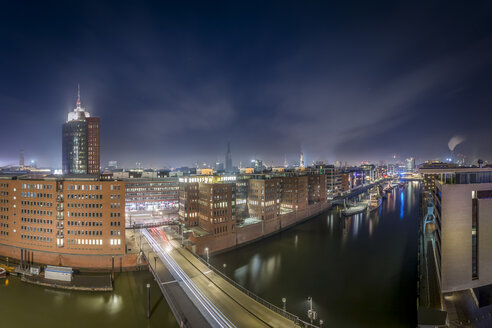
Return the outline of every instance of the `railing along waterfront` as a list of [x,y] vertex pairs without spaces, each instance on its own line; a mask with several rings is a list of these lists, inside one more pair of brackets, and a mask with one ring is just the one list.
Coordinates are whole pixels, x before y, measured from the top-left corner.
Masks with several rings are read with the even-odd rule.
[[317,328],[321,327],[307,322],[301,319],[297,316],[276,306],[260,297],[239,284],[235,281],[224,274],[216,268],[199,256],[192,252],[189,252],[192,254],[200,261],[225,280],[231,284],[245,294],[264,306],[278,314],[292,321],[296,324],[308,328]]

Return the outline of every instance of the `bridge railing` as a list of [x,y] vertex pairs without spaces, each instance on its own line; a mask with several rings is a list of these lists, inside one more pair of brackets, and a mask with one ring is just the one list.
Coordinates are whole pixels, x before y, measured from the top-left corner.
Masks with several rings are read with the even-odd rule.
[[141,251],[154,277],[172,312],[176,319],[180,325],[180,327],[189,327],[191,328],[187,322],[186,316],[184,312],[180,310],[180,308],[176,306],[171,295],[169,294],[159,276],[152,265],[152,260],[151,262],[149,256],[152,251],[152,247],[148,244],[149,248],[147,251],[150,254],[146,254],[145,247],[142,247]]
[[179,222],[168,220],[160,220],[162,221],[158,221],[146,223],[135,223],[131,225],[125,225],[125,229],[138,229],[147,228],[158,227],[166,225],[168,226],[171,225],[179,225]]
[[192,252],[190,252],[199,260],[207,266],[213,271],[242,292],[261,304],[280,315],[292,321],[296,324],[308,328],[319,328],[319,326],[304,321],[297,316],[280,308],[265,300],[260,297],[247,289],[226,275],[199,256]]

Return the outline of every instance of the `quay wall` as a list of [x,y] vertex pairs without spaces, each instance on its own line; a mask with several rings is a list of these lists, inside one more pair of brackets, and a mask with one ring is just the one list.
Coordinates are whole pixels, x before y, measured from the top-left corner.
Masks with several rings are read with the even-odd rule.
[[[137,260],[138,254],[114,255],[85,255],[71,254],[55,253],[36,250],[24,250],[29,256],[23,260],[33,264],[42,266],[46,265],[65,266],[70,267],[84,271],[111,271],[113,267],[113,257],[114,259],[114,271],[123,271],[134,270],[144,263],[138,264]],[[4,257],[9,259],[9,261],[19,263],[21,259],[21,249],[16,247],[0,244],[0,254]]]
[[221,236],[211,234],[199,237],[192,234],[189,239],[195,245],[189,249],[200,255],[205,255],[205,249],[208,248],[210,254],[224,252],[239,247],[243,246],[275,234],[320,214],[330,208],[331,204],[328,202],[323,202],[310,205],[305,209],[283,214],[274,219],[269,220],[236,228],[234,232]]

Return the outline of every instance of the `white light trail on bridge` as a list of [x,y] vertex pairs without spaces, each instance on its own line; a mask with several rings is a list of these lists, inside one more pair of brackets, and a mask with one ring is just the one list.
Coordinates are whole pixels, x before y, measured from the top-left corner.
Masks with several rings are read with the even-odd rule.
[[154,250],[159,256],[159,258],[175,271],[178,276],[174,278],[176,279],[180,278],[190,291],[220,327],[228,327],[232,328],[236,326],[205,296],[168,253],[167,251],[163,249],[161,245],[152,237],[147,229],[142,229],[141,232],[146,238]]

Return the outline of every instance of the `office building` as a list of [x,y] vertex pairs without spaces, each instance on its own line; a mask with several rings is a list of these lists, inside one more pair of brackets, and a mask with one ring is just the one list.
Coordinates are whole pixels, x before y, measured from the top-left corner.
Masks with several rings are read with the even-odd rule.
[[438,267],[442,292],[449,292],[479,287],[492,284],[492,222],[492,168],[456,168],[442,168],[435,179],[435,186],[432,190],[436,220],[434,236]]
[[97,176],[49,176],[38,179],[21,176],[0,176],[0,255],[20,260],[29,258],[30,262],[55,265],[64,265],[85,268],[95,267],[110,268],[114,257],[120,258],[124,263],[125,251],[125,182],[112,180],[102,180]]
[[69,113],[66,123],[63,124],[62,131],[62,169],[64,174],[100,174],[100,119],[97,117],[91,117],[89,113],[81,106],[80,93],[80,86],[78,92],[78,96],[75,109]]
[[445,163],[437,161],[427,161],[420,165],[419,166],[418,171],[421,175],[423,179],[424,183],[424,192],[432,192],[435,187],[435,182],[438,177],[444,172],[450,169],[457,168],[456,164],[450,163]]
[[227,150],[225,157],[225,170],[227,173],[231,173],[233,170],[232,161],[232,157],[231,152],[230,143],[228,143]]
[[408,172],[414,172],[415,170],[415,159],[412,157],[405,159],[405,171]]
[[155,211],[172,209],[178,206],[179,198],[179,194],[178,177],[168,177],[166,178],[128,178],[124,179],[126,194],[126,201],[125,206],[127,211]]

